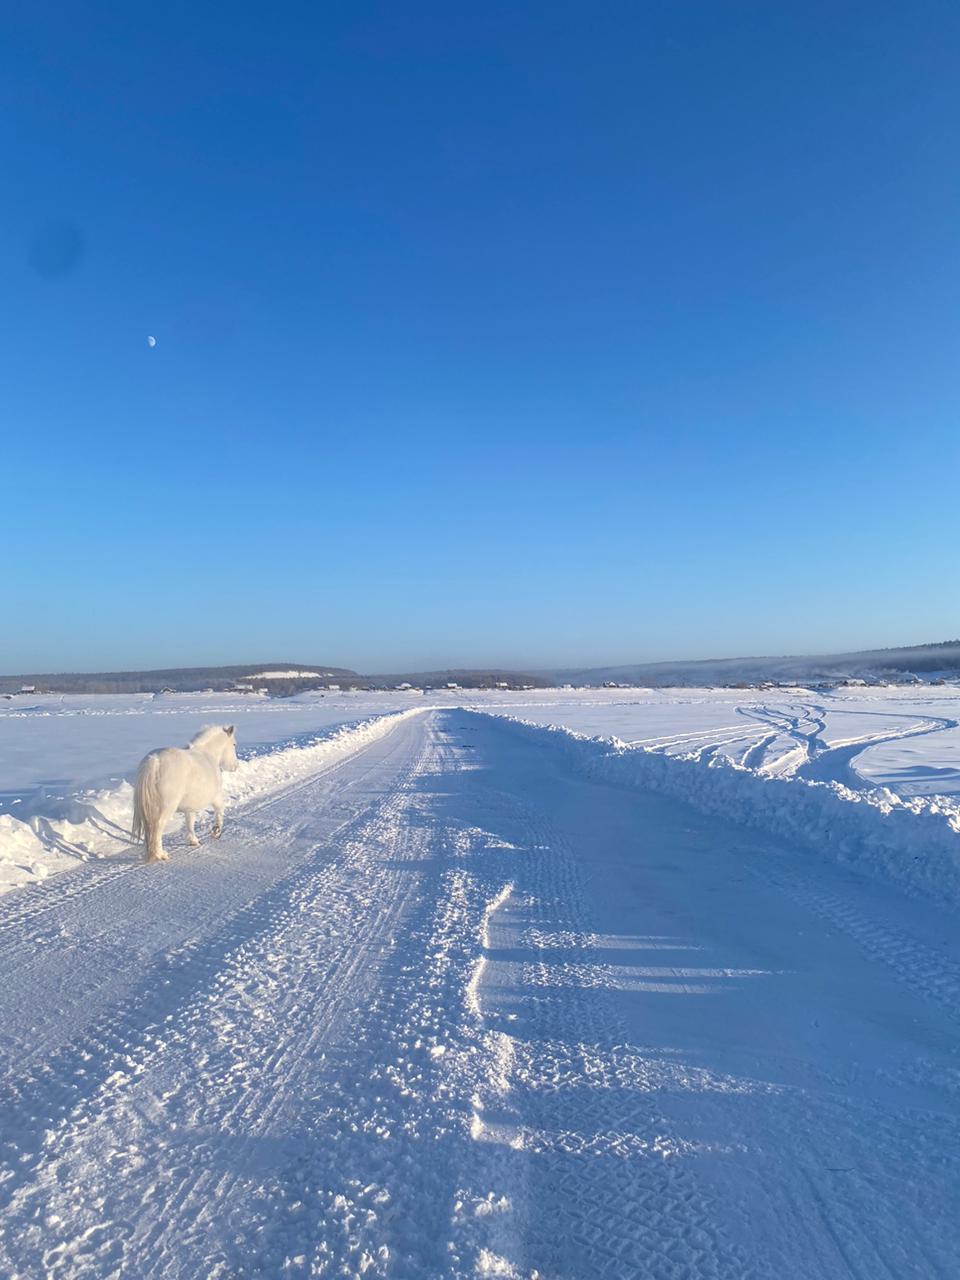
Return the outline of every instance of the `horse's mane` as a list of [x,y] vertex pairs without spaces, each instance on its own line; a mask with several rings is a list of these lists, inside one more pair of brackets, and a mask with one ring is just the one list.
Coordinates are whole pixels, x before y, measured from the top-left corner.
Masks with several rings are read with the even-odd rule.
[[217,735],[223,735],[225,731],[221,725],[211,725],[203,728],[191,739],[188,745],[191,747],[198,746],[204,746]]

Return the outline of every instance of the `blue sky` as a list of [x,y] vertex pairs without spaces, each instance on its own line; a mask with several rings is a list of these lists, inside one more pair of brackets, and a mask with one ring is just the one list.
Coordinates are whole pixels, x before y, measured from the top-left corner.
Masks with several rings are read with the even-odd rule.
[[0,368],[4,411],[0,670],[78,670],[274,659],[335,662],[365,670],[482,663],[551,665],[845,648],[942,639],[957,635],[958,407],[960,12],[952,3],[427,3],[184,4],[10,4],[0,19],[0,285],[5,306]]

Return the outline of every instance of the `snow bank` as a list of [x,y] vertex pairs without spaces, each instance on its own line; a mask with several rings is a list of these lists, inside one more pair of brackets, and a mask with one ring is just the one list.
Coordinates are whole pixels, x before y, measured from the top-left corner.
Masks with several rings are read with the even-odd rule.
[[266,679],[270,680],[306,678],[320,678],[333,675],[332,672],[323,673],[319,672],[295,669],[268,671],[257,673],[244,677],[245,680]]
[[960,804],[952,797],[900,797],[886,787],[854,791],[839,783],[769,777],[715,754],[707,763],[694,756],[668,756],[653,748],[629,745],[615,738],[596,738],[556,725],[546,726],[504,715],[501,720],[534,742],[551,741],[576,768],[602,781],[656,791],[685,801],[701,811],[715,813],[743,825],[812,848],[865,873],[887,877],[910,889],[941,899],[960,900]]
[[[126,780],[115,787],[99,790],[87,790],[56,800],[41,796],[34,801],[34,811],[0,815],[0,892],[74,867],[80,862],[129,851],[134,789]],[[282,789],[351,756],[385,734],[401,720],[420,713],[420,707],[346,724],[312,739],[256,752],[241,760],[238,771],[224,774],[224,787],[229,809]],[[171,826],[175,831],[178,817]]]

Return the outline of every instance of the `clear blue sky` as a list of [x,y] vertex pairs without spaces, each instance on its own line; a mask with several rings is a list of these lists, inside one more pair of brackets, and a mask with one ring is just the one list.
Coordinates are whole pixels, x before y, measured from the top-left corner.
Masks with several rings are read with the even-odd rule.
[[960,288],[960,11],[954,3],[817,2],[423,3],[46,4],[7,3],[0,19],[0,231],[2,460],[0,670],[69,670],[275,659],[335,662],[366,670],[493,662],[541,665],[832,649],[942,639],[960,633],[957,599]]

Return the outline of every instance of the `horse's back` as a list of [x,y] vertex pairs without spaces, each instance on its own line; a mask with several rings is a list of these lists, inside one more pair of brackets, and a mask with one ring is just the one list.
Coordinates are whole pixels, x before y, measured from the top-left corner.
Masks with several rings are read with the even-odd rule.
[[151,752],[140,762],[139,773],[148,768],[152,760],[156,762],[159,786],[165,806],[172,804],[178,808],[199,808],[207,806],[219,790],[219,770],[204,753],[177,747],[162,747]]
[[221,776],[218,764],[202,751],[188,749],[178,752],[185,759],[181,762],[184,771],[182,776],[183,788],[181,809],[198,809],[207,807],[221,793]]
[[187,765],[186,757],[190,754],[184,749],[175,747],[165,747],[152,750],[141,761],[137,773],[142,773],[154,764],[158,767],[160,779],[170,779],[186,771]]

